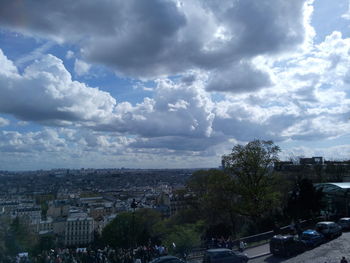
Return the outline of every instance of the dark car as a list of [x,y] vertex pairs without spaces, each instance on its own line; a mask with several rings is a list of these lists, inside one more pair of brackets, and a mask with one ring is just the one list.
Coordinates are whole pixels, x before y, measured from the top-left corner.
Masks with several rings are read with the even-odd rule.
[[306,246],[310,248],[318,246],[325,242],[325,236],[315,230],[307,230],[303,232],[302,233],[300,239]]
[[273,237],[272,237],[270,241],[270,251],[273,255],[284,256],[288,256],[293,255],[304,252],[306,248],[305,244],[295,236],[289,235],[277,235]]
[[350,229],[350,218],[343,218],[339,219],[338,223],[342,228],[342,230],[349,231]]
[[185,263],[185,261],[174,256],[164,256],[156,258],[149,262],[150,263]]
[[326,238],[332,239],[341,235],[342,233],[342,227],[334,222],[328,221],[323,221],[325,222],[320,222],[316,224],[316,229],[319,233],[323,234]]
[[247,255],[239,252],[233,251],[229,249],[223,248],[219,248],[221,249],[211,249],[207,250],[205,254],[203,259],[203,263],[244,263],[248,262],[249,259]]

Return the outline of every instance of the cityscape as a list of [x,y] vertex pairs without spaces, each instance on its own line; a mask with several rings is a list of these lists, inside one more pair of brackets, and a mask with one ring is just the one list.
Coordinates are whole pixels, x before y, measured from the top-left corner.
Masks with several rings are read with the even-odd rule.
[[350,258],[350,0],[98,0],[2,0],[0,4],[0,263],[312,263],[347,263]]
[[[196,183],[200,183],[196,177],[212,177],[219,183],[228,184],[225,178],[229,163],[223,158],[222,166],[211,169],[84,169],[60,169],[29,171],[0,171],[0,215],[3,225],[2,231],[3,239],[2,247],[7,247],[6,240],[12,238],[6,235],[6,223],[11,230],[16,221],[25,228],[26,238],[30,237],[31,245],[19,239],[15,248],[8,247],[7,249],[20,249],[39,250],[63,248],[75,249],[82,255],[89,249],[110,243],[106,230],[126,215],[147,216],[145,220],[157,220],[170,226],[173,220],[179,225],[192,223],[197,218],[202,218],[210,225],[202,226],[206,234],[199,243],[186,240],[186,252],[190,261],[197,261],[196,251],[207,241],[209,246],[220,246],[221,241],[226,246],[239,247],[238,240],[243,240],[250,244],[259,241],[263,241],[275,233],[277,219],[260,228],[243,232],[241,226],[246,224],[250,217],[236,218],[236,226],[222,225],[219,221],[196,215],[193,219],[186,218],[191,211],[200,211],[209,209],[209,215],[213,212],[230,213],[230,204],[220,208],[201,199],[200,192],[204,189],[195,187]],[[303,180],[309,180],[324,193],[321,198],[324,205],[315,210],[315,202],[308,207],[299,204],[295,216],[302,219],[301,223],[309,226],[310,211],[314,209],[315,215],[331,218],[337,218],[349,213],[350,195],[345,194],[350,188],[350,161],[329,161],[320,156],[287,161],[274,161],[272,170],[268,168],[270,174],[276,174],[286,186],[297,182],[300,188],[296,191],[301,195]],[[289,204],[294,200],[292,197],[297,185],[292,185],[293,193],[289,192],[287,204],[283,204],[287,218],[293,218],[293,211]],[[135,234],[129,227],[126,234],[130,237],[121,247],[141,245],[142,240],[132,240]],[[212,193],[206,196],[214,202],[229,201],[227,194]],[[288,222],[280,218],[278,229],[289,232]],[[150,234],[149,238],[161,247],[165,240],[158,239]],[[267,189],[281,193],[284,187],[275,187]],[[302,202],[312,199],[312,195],[308,189],[307,197]],[[216,245],[209,242],[207,237],[215,238]],[[56,253],[62,257],[66,253],[64,249]],[[232,239],[227,239],[227,231],[231,232]],[[263,256],[269,255],[271,251],[264,251]],[[179,247],[183,241],[175,239]],[[174,253],[177,250],[173,247],[168,249]],[[215,187],[225,187],[221,190],[226,192],[225,185]],[[110,255],[103,260],[112,260]],[[238,194],[230,190],[232,195]],[[273,228],[273,232],[265,232]],[[253,259],[257,255],[249,255]],[[104,252],[96,255],[106,255]],[[242,213],[237,209],[236,214]],[[264,235],[258,234],[265,231]],[[243,213],[249,213],[248,209]],[[20,255],[28,253],[24,251]],[[207,185],[209,191],[211,186]]]

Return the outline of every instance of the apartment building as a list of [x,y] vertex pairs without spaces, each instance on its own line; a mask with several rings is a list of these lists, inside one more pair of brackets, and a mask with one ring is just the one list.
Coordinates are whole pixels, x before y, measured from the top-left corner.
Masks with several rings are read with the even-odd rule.
[[92,217],[89,217],[85,214],[80,213],[78,214],[69,216],[67,219],[65,226],[64,243],[67,246],[72,246],[85,245],[92,242],[93,240],[94,234],[93,236],[94,230],[94,221]]

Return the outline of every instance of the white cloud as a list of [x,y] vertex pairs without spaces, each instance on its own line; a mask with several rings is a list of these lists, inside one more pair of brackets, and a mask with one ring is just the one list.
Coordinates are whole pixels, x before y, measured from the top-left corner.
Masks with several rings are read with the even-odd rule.
[[[119,101],[110,94],[117,94],[118,86],[110,93],[89,86],[82,82],[74,81],[60,59],[51,55],[44,55],[23,70],[19,69],[0,51],[0,112],[14,115],[18,119],[45,125],[70,127],[75,129],[58,130],[54,129],[31,133],[2,132],[1,150],[7,154],[24,154],[27,150],[36,156],[42,156],[40,150],[54,154],[62,151],[72,158],[98,159],[100,164],[112,163],[116,160],[140,160],[140,167],[162,162],[166,165],[173,159],[184,164],[220,159],[220,155],[230,150],[233,143],[244,142],[254,139],[272,139],[278,143],[288,141],[298,142],[327,140],[349,136],[350,126],[350,40],[337,31],[330,34],[322,43],[314,44],[315,31],[310,25],[313,8],[312,1],[263,0],[258,2],[252,0],[218,1],[151,1],[146,4],[138,1],[102,1],[97,4],[90,1],[79,1],[74,5],[35,1],[23,2],[23,10],[10,2],[0,3],[0,8],[7,8],[8,12],[0,18],[0,27],[18,31],[24,34],[68,44],[74,50],[81,50],[78,54],[68,51],[65,59],[75,59],[74,70],[77,77],[88,74],[93,63],[106,65],[120,75],[138,78],[130,81],[130,89],[152,91],[137,103]],[[340,154],[332,149],[319,149],[315,152],[345,156],[348,151],[339,146]],[[25,18],[26,24],[18,24],[16,18],[18,14]],[[155,87],[146,85],[144,79],[153,79],[156,83]],[[313,154],[309,149],[297,148],[302,152]],[[36,142],[40,148],[33,147]]]
[[0,117],[0,127],[2,127],[6,126],[10,124],[10,121],[7,119]]
[[[217,153],[214,148],[232,139],[244,142],[255,138],[272,139],[276,141],[292,140],[311,140],[319,138],[333,138],[348,134],[350,128],[348,120],[350,108],[348,85],[346,79],[348,73],[350,41],[335,32],[309,53],[283,61],[279,60],[277,65],[265,63],[262,57],[259,63],[273,76],[274,86],[249,93],[234,94],[224,96],[218,101],[214,101],[215,94],[207,93],[206,86],[211,81],[203,71],[193,71],[179,80],[159,79],[151,98],[146,98],[140,103],[134,105],[126,101],[118,103],[110,94],[76,81],[72,81],[70,74],[58,58],[48,55],[28,66],[23,73],[19,73],[13,63],[1,53],[1,60],[3,68],[0,72],[0,86],[2,94],[0,108],[1,112],[12,114],[23,120],[63,126],[75,126],[99,132],[110,132],[127,135],[132,135],[135,139],[129,146],[136,149],[164,149],[180,151],[209,152]],[[84,142],[92,147],[98,143],[94,138]],[[26,93],[27,87],[31,87],[31,93]]]
[[[121,167],[152,168],[156,167],[160,168],[179,167],[202,167],[206,163],[204,167],[217,166],[218,159],[211,156],[199,155],[194,152],[185,150],[180,153],[164,148],[137,148],[128,146],[135,142],[135,139],[130,138],[113,134],[103,134],[86,130],[81,130],[61,128],[47,128],[42,131],[36,132],[28,132],[24,133],[8,131],[0,131],[0,149],[2,156],[0,163],[2,169],[32,169],[33,166],[50,169],[60,167],[72,168],[91,167],[91,166],[104,168],[109,167]],[[16,160],[21,160],[15,166]]]
[[47,55],[25,68],[23,74],[18,73],[16,68],[11,61],[6,58],[0,50],[0,59],[1,63],[0,74],[0,88],[1,92],[0,103],[0,112],[9,113],[14,115],[18,118],[24,120],[44,122],[50,122],[58,124],[62,121],[72,124],[76,121],[88,122],[102,119],[111,114],[116,104],[115,99],[109,94],[98,89],[89,87],[84,84],[72,80],[70,74],[65,68],[61,60],[51,55]]
[[197,85],[189,86],[181,84],[176,84],[169,80],[160,80],[157,86],[154,90],[154,94],[153,98],[145,98],[143,102],[134,106],[126,102],[117,104],[114,114],[109,121],[95,128],[102,130],[125,132],[138,135],[145,137],[178,136],[183,137],[210,137],[212,132],[211,125],[215,115],[211,112],[211,102],[208,94],[202,88]]
[[304,146],[294,147],[290,149],[286,150],[287,149],[283,150],[281,154],[284,159],[288,159],[288,157],[293,156],[307,157],[316,156],[321,156],[325,158],[327,160],[349,160],[350,152],[350,146],[349,144],[345,144],[343,145],[337,145],[330,147],[308,147]]
[[22,126],[27,126],[29,123],[25,121],[19,121],[18,120],[17,125]]
[[16,60],[15,63],[18,66],[20,66],[24,64],[32,61],[36,59],[40,59],[43,55],[44,54],[54,46],[54,42],[50,41],[49,41],[45,43],[37,48],[36,48],[28,54],[25,55]]
[[74,58],[75,55],[73,51],[69,50],[68,50],[65,57],[67,58],[65,59],[70,59]]
[[76,58],[74,66],[74,70],[77,75],[78,76],[82,76],[88,74],[91,67],[91,65],[81,60],[77,59]]
[[348,4],[348,8],[347,12],[342,15],[342,19],[343,18],[347,20],[350,20],[350,0]]

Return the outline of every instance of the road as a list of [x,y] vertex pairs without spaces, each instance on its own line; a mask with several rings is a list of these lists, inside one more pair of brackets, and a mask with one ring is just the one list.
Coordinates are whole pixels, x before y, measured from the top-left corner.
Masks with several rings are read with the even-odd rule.
[[341,236],[318,247],[314,248],[296,256],[287,258],[277,257],[270,254],[270,255],[265,256],[250,260],[249,259],[249,263],[281,263],[279,262],[288,263],[326,263],[339,263],[343,255],[350,263],[350,232],[346,232]]
[[250,258],[260,255],[264,254],[269,253],[269,243],[267,243],[265,244],[251,248],[248,248],[243,252],[248,255],[249,259]]

